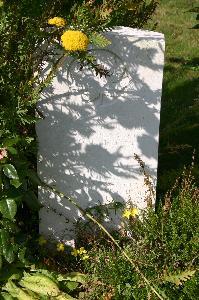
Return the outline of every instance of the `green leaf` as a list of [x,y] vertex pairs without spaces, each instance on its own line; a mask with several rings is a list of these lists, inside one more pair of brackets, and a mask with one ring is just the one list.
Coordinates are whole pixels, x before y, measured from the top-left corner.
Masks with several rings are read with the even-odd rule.
[[186,270],[179,273],[169,273],[169,274],[164,276],[163,279],[163,281],[170,282],[176,284],[177,286],[181,285],[186,281],[188,280],[195,274],[196,270]]
[[15,168],[12,164],[5,164],[3,167],[3,171],[4,173],[8,178],[18,180],[19,178],[17,172]]
[[14,145],[18,143],[20,139],[18,135],[17,137],[13,138],[11,138],[5,139],[3,143],[4,147],[6,147],[6,148]]
[[18,179],[11,179],[10,181],[11,185],[12,185],[16,188],[17,188],[22,185],[22,182]]
[[0,225],[1,225],[0,227],[3,227],[6,231],[10,232],[15,233],[19,232],[19,229],[16,223],[15,223],[10,220],[3,218],[4,219],[0,220]]
[[41,204],[39,203],[38,199],[33,191],[29,191],[26,193],[25,194],[23,199],[31,210],[37,211],[41,208]]
[[75,290],[78,286],[79,284],[78,283],[73,281],[68,281],[70,282],[67,282],[65,286],[71,291]]
[[18,153],[18,151],[13,147],[7,147],[7,150],[13,155],[17,155]]
[[28,170],[27,171],[27,175],[32,182],[33,184],[38,185],[42,185],[42,183],[38,175],[34,170],[30,169]]
[[28,248],[24,247],[20,249],[19,248],[18,256],[19,260],[24,264],[26,265],[30,263],[29,262],[25,257],[26,253],[26,249]]
[[82,284],[86,282],[87,276],[87,275],[77,272],[73,272],[69,273],[65,275],[61,275],[60,273],[57,279],[59,281],[70,281],[82,283]]
[[3,292],[0,294],[3,300],[14,300],[14,299],[9,293]]
[[111,44],[111,42],[101,34],[95,32],[90,35],[90,39],[93,45],[94,45],[98,47],[103,48]]
[[0,201],[0,211],[3,215],[6,218],[10,220],[13,220],[14,216],[15,217],[17,210],[17,206],[15,200],[11,199],[4,199]]
[[14,248],[11,242],[11,238],[9,234],[6,230],[2,229],[0,229],[0,247],[2,251],[2,253],[4,257],[8,263],[12,263],[14,261],[15,257],[14,252]]

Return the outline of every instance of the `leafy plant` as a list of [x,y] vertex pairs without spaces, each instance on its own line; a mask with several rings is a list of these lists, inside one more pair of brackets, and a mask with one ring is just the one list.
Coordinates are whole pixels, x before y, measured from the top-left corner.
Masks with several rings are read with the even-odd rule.
[[[167,194],[163,203],[160,202],[156,212],[150,208],[145,211],[140,211],[139,216],[132,217],[124,221],[121,230],[120,235],[117,235],[117,240],[120,246],[139,267],[144,276],[152,283],[163,299],[195,299],[197,296],[198,284],[198,243],[199,239],[198,232],[199,212],[198,193],[198,189],[194,184],[194,180],[189,170],[185,170],[175,187],[178,191],[177,195],[173,192]],[[158,299],[156,295],[145,284],[143,280],[138,273],[133,270],[128,262],[121,254],[113,243],[100,239],[100,245],[95,237],[90,246],[91,250],[88,252],[90,260],[85,262],[85,270],[89,271],[91,275],[90,279],[93,284],[91,290],[88,294],[87,299],[103,299],[104,295],[111,292],[113,299],[148,299]]]

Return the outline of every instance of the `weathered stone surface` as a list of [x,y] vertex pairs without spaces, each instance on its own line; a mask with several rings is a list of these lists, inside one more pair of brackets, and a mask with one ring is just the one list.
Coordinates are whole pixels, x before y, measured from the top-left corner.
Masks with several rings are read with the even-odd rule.
[[[96,77],[93,72],[87,69],[79,70],[79,66],[72,59],[67,59],[63,66],[59,71],[51,86],[43,94],[38,106],[46,118],[38,122],[37,131],[39,143],[38,172],[41,178],[46,182],[56,186],[61,191],[76,198],[83,208],[108,203],[113,200],[124,202],[131,201],[141,208],[146,206],[145,200],[147,188],[144,184],[144,179],[137,161],[133,158],[134,153],[138,154],[145,163],[156,185],[158,149],[160,106],[164,59],[164,36],[160,33],[138,30],[130,28],[120,27],[106,34],[113,43],[106,49],[92,51],[98,57],[98,61],[110,70],[111,76],[106,78]],[[73,224],[81,214],[65,200],[61,199],[47,190],[39,189],[39,199],[44,206],[40,213],[41,220],[40,229],[43,234],[60,240],[67,241],[74,238]]]

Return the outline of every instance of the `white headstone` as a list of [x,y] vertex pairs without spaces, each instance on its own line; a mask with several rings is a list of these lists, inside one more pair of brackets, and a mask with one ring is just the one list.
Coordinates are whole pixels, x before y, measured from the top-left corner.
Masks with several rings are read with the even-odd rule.
[[[156,185],[158,152],[160,107],[164,59],[164,37],[161,33],[139,30],[130,28],[120,27],[106,34],[107,38],[111,41],[111,45],[104,49],[91,50],[93,54],[98,58],[98,62],[105,66],[109,70],[110,76],[101,78],[87,68],[80,69],[78,64],[73,59],[67,59],[59,71],[51,86],[43,93],[42,98],[38,105],[39,110],[44,114],[45,119],[38,122],[37,129],[39,144],[38,173],[42,180],[57,187],[61,192],[74,197],[83,208],[109,203],[110,201],[131,202],[143,209],[146,205],[145,201],[147,188],[144,184],[144,178],[140,171],[140,166],[133,156],[136,152],[145,163]],[[74,238],[73,225],[81,214],[65,200],[59,197],[46,189],[39,189],[39,198],[44,207],[40,210],[40,230],[44,235],[66,242]]]

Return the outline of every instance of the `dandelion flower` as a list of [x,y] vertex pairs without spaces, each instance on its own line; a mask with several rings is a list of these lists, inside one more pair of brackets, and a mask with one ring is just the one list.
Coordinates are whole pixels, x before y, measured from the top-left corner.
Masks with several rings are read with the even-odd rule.
[[58,243],[57,246],[57,251],[62,252],[64,251],[65,247],[63,243]]
[[83,32],[79,31],[71,30],[67,30],[69,31],[65,31],[61,37],[62,46],[66,49],[64,50],[73,51],[86,51],[87,48],[89,43],[89,39],[88,38]]
[[60,17],[56,17],[52,18],[48,20],[48,24],[51,25],[58,27],[63,27],[67,24],[66,23],[65,19],[64,19]]
[[38,244],[41,246],[45,245],[47,242],[47,240],[42,236],[41,235],[38,239]]

